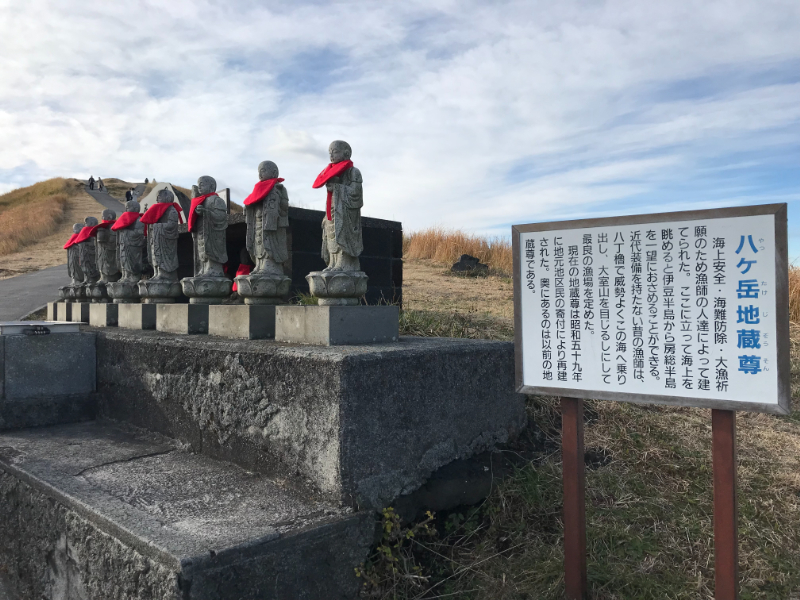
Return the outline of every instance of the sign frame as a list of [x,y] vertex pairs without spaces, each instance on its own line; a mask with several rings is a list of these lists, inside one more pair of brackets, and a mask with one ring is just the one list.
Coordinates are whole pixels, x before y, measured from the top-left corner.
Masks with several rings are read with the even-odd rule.
[[[518,393],[627,402],[638,404],[656,404],[738,411],[752,411],[783,415],[788,415],[791,411],[788,269],[788,236],[787,203],[758,205],[601,218],[579,219],[516,225],[512,227],[513,278],[514,308],[515,386]],[[522,282],[520,246],[521,234],[535,232],[608,226],[651,224],[679,221],[705,220],[762,215],[773,215],[775,231],[775,305],[777,360],[777,380],[778,402],[772,405],[753,402],[682,397],[601,390],[586,390],[562,387],[525,386],[523,380],[522,309],[521,304]]]

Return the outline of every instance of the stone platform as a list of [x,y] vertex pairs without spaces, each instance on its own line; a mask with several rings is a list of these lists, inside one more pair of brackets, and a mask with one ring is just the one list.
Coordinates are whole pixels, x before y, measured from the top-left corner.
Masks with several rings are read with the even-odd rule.
[[138,598],[179,600],[270,599],[344,600],[356,597],[359,584],[353,570],[366,556],[374,534],[373,516],[368,513],[353,513],[232,465],[183,451],[171,440],[118,425],[93,422],[0,433],[0,561],[11,597],[28,598],[99,600]]
[[156,314],[156,330],[163,332],[182,334],[207,334],[209,330],[209,304],[158,304]]
[[178,439],[196,451],[267,475],[294,479],[329,498],[333,503],[369,508],[383,507],[420,486],[432,472],[456,459],[469,457],[513,437],[525,426],[524,398],[514,392],[514,359],[512,343],[434,338],[402,338],[397,343],[320,347],[114,329],[97,329],[99,414],[130,423]]

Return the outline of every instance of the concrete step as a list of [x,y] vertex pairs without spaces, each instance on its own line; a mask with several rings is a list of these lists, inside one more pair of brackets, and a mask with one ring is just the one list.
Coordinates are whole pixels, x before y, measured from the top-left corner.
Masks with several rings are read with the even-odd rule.
[[255,474],[225,462],[190,453],[176,441],[127,426],[99,421],[0,433],[0,567],[11,597],[82,600],[125,598],[198,600],[225,599],[353,599],[359,587],[353,569],[365,558],[374,535],[373,514],[339,508],[282,481]]

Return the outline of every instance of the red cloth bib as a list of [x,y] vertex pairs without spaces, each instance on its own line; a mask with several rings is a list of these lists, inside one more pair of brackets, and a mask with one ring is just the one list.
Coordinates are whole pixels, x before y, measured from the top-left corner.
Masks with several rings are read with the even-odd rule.
[[[250,274],[252,270],[252,266],[244,264],[240,264],[237,270],[236,275],[237,276]],[[237,284],[234,280],[233,288],[232,286],[232,291],[237,291]]]
[[208,194],[196,197],[197,198],[192,199],[191,204],[190,210],[188,218],[188,230],[190,233],[193,229],[197,217],[196,212],[196,208],[202,204],[207,198],[216,194],[216,191]]
[[73,245],[74,245],[75,241],[79,234],[77,233],[73,233],[63,247],[65,249],[67,249]]
[[140,215],[138,212],[124,212],[114,223],[111,227],[112,231],[117,231],[128,227],[132,225],[136,222]]
[[[328,180],[341,174],[353,167],[353,162],[349,160],[336,163],[330,163],[318,176],[312,186],[315,189],[322,187]],[[327,220],[332,220],[332,192],[327,192],[326,207],[326,212]]]
[[157,203],[150,207],[141,217],[141,221],[145,226],[144,236],[147,236],[147,225],[157,223],[161,217],[165,214],[169,207],[173,207],[177,210],[180,222],[183,222],[183,218],[182,207],[176,202],[171,203]]
[[272,190],[276,184],[284,181],[284,178],[272,178],[257,182],[252,192],[244,201],[244,205],[249,205],[257,203],[265,199]]

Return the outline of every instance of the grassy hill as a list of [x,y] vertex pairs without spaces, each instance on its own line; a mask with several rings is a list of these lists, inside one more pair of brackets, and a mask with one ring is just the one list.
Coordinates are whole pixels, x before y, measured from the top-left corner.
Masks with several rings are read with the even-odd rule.
[[82,221],[89,215],[101,218],[103,207],[84,191],[84,183],[76,179],[55,178],[0,195],[0,277],[7,277],[56,265],[65,262],[65,253],[62,246],[71,233],[73,223]]

